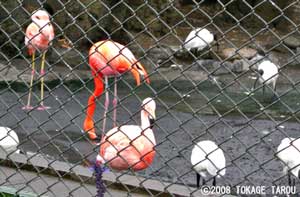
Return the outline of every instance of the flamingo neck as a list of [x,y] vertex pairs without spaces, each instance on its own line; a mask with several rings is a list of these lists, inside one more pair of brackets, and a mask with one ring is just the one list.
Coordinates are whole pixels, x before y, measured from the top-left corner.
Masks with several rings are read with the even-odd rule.
[[93,74],[94,78],[94,82],[95,88],[94,93],[90,96],[88,100],[88,104],[86,112],[86,116],[85,118],[83,128],[84,126],[84,131],[91,133],[89,135],[91,139],[95,139],[97,137],[95,133],[95,130],[93,118],[96,107],[96,101],[95,103],[96,98],[100,97],[103,91],[104,85],[103,86],[102,76],[100,75]]
[[145,130],[149,128],[150,126],[150,124],[148,116],[146,111],[144,110],[142,110],[141,113],[141,126],[142,130]]

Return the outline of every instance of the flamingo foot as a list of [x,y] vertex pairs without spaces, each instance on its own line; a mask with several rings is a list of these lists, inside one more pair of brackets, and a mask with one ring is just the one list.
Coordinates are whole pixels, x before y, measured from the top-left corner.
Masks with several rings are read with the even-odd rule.
[[42,111],[47,110],[52,108],[48,106],[40,105],[37,109],[37,110]]
[[23,106],[22,109],[23,110],[32,110],[34,107],[30,105],[25,105],[27,106]]

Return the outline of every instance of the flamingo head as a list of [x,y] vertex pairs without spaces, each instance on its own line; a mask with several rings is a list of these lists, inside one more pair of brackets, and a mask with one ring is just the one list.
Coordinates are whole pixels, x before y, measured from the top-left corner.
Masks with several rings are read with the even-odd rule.
[[142,105],[143,109],[147,115],[148,118],[150,122],[150,127],[152,130],[156,117],[155,112],[156,108],[156,104],[154,100],[151,98],[146,98],[145,100],[144,98]]
[[136,63],[132,66],[131,72],[136,81],[137,85],[140,85],[140,76],[141,76],[145,79],[148,84],[150,84],[150,81],[147,73],[143,66],[138,62]]
[[50,19],[50,17],[47,11],[43,10],[37,10],[35,11],[34,11],[31,17],[32,21],[37,24],[39,25],[42,24],[46,25],[44,24],[49,23]]

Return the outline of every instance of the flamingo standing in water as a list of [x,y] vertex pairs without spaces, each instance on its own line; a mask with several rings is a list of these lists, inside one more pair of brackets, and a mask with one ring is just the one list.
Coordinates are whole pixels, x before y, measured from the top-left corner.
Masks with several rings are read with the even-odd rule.
[[54,38],[54,29],[50,21],[50,17],[47,11],[43,10],[37,10],[31,15],[32,23],[26,28],[25,45],[27,46],[29,55],[33,56],[32,57],[32,67],[30,84],[28,98],[27,105],[21,108],[25,110],[30,110],[34,108],[30,104],[31,96],[33,81],[35,70],[35,53],[38,49],[42,54],[42,58],[40,74],[41,74],[41,94],[40,107],[38,107],[38,110],[50,109],[44,105],[43,96],[44,98],[44,73],[45,75],[44,66],[46,52],[51,42]]
[[104,164],[106,161],[112,169],[119,170],[126,170],[130,168],[135,171],[143,170],[149,166],[152,162],[154,158],[155,154],[154,146],[156,145],[155,138],[152,129],[153,124],[156,117],[155,114],[156,105],[154,100],[151,98],[147,98],[142,102],[141,119],[141,126],[137,125],[124,125],[120,127],[116,127],[107,132],[107,134],[103,137],[101,142],[99,154],[97,156],[96,163]]
[[[147,73],[143,66],[136,59],[130,50],[124,46],[116,42],[108,40],[100,41],[94,44],[91,48],[89,52],[89,64],[91,68],[92,74],[94,78],[94,90],[93,94],[89,97],[88,101],[87,114],[84,123],[83,127],[84,131],[88,133],[89,138],[92,140],[99,140],[95,132],[93,117],[96,106],[95,100],[103,93],[104,86],[103,83],[103,76],[105,83],[105,87],[107,90],[108,84],[108,77],[114,77],[114,94],[113,105],[114,109],[113,114],[113,126],[116,127],[116,116],[117,94],[117,76],[130,70],[136,81],[137,85],[140,85],[140,75],[144,76],[147,83],[150,83]],[[102,132],[105,132],[106,122],[106,117],[107,111],[109,104],[109,96],[108,91],[106,91],[104,108],[103,127]]]

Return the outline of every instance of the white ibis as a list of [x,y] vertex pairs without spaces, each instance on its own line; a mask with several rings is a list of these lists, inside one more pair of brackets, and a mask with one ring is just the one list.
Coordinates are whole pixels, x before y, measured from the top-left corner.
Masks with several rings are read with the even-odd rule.
[[[195,50],[200,51],[202,50],[206,47],[212,44],[215,39],[216,41],[216,35],[213,34],[208,30],[204,28],[198,28],[196,29],[191,31],[185,40],[184,44],[184,48],[190,51],[192,49],[197,49]],[[219,49],[218,41],[217,43],[216,42],[217,46]]]
[[300,178],[300,137],[299,139],[291,138],[284,138],[281,142],[277,149],[277,156],[284,164],[284,168],[283,170],[285,174],[288,174],[288,181],[290,186],[292,186],[292,180],[290,174],[292,174],[296,177]]
[[271,86],[271,87],[273,91],[273,95],[272,100],[276,100],[277,99],[276,90],[276,83],[279,75],[278,72],[278,68],[276,64],[267,59],[264,59],[264,57],[260,55],[259,55],[251,60],[251,61],[257,63],[257,78],[254,84],[253,89],[255,89],[258,81],[259,81],[259,83],[263,84],[263,96],[265,93],[265,86]]
[[200,185],[200,180],[202,176],[203,182],[202,180],[202,185],[205,184],[205,179],[207,175],[207,173],[213,176],[213,181],[212,185],[216,186],[216,177],[220,177],[225,175],[226,171],[225,166],[226,166],[226,162],[225,157],[223,152],[214,142],[210,141],[206,140],[208,141],[202,141],[197,143],[194,147],[192,151],[191,158],[191,163],[193,166],[193,168],[196,172],[197,187],[201,186]]
[[19,148],[18,150],[19,140],[18,136],[15,131],[7,127],[0,127],[0,147],[7,153],[11,153],[13,152],[20,153],[20,152]]

